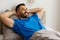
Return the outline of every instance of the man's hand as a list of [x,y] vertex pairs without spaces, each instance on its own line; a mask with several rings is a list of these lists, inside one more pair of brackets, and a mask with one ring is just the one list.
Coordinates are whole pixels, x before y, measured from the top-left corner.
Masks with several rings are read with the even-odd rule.
[[38,11],[37,14],[40,19],[42,18],[43,14],[47,13],[46,12],[42,7],[41,11]]
[[12,10],[13,14],[15,14],[16,16],[16,14],[15,10]]

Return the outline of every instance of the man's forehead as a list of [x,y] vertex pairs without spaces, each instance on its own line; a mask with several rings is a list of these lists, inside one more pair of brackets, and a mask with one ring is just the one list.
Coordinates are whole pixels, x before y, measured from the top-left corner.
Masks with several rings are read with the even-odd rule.
[[21,9],[23,9],[27,7],[23,5],[18,7]]

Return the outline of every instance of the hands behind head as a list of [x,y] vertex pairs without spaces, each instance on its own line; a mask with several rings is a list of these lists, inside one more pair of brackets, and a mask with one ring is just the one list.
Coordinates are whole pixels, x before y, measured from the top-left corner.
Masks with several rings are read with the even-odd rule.
[[16,14],[15,10],[12,10],[12,11],[16,16]]

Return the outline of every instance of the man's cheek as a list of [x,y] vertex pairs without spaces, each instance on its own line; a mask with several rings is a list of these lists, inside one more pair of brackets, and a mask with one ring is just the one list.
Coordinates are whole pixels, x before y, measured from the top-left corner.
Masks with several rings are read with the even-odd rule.
[[26,11],[29,13],[29,10]]
[[25,11],[21,11],[24,13],[25,13]]

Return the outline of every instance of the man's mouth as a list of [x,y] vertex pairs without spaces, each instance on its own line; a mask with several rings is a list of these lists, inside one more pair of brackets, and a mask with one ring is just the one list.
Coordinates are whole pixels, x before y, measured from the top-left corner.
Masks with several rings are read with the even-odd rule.
[[25,13],[25,15],[28,15],[28,13]]

